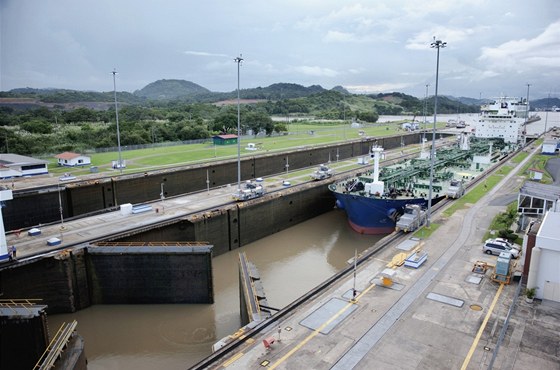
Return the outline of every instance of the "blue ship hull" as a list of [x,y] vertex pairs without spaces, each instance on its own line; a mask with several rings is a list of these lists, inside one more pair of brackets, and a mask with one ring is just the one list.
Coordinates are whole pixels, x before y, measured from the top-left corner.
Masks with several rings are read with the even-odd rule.
[[[337,199],[336,203],[337,207],[346,211],[349,224],[358,233],[371,235],[384,234],[388,234],[394,231],[398,217],[403,213],[404,206],[407,204],[418,204],[425,208],[428,204],[428,199],[420,197],[416,198],[407,198],[389,199],[369,197],[346,193],[332,192]],[[432,200],[433,205],[445,197],[437,197]]]

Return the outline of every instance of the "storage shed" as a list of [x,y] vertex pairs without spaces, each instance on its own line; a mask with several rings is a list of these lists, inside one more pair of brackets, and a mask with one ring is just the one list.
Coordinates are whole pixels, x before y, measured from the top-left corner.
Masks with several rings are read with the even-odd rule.
[[225,134],[223,135],[217,135],[213,136],[213,141],[214,145],[228,145],[237,144],[238,136],[233,134]]
[[539,181],[542,180],[544,171],[538,169],[532,168],[528,169],[528,170],[530,174],[530,178],[533,180]]
[[58,160],[57,164],[60,166],[67,166],[71,167],[78,166],[90,165],[91,161],[90,157],[83,155],[71,152],[64,152],[55,156]]
[[33,158],[16,154],[11,154],[0,154],[0,177],[5,178],[27,176],[46,174],[48,174],[48,161]]

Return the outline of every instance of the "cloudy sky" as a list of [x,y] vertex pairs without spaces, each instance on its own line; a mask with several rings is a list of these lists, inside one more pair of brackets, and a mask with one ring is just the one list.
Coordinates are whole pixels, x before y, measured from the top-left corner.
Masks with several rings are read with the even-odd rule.
[[241,88],[263,87],[280,82],[322,86],[329,89],[340,84],[352,92],[375,93],[397,91],[423,98],[429,83],[429,95],[434,94],[437,52],[429,47],[434,36],[448,43],[447,47],[440,50],[439,94],[470,97],[525,96],[530,83],[530,98],[560,95],[560,0],[509,1],[503,0],[344,0],[80,0],[0,0],[0,91],[6,91],[17,87],[56,88],[102,91],[113,91],[112,69],[117,69],[117,89],[132,92],[158,79],[182,79],[194,82],[213,91],[234,91],[237,87],[237,66],[233,59],[241,53],[244,60],[240,72]]

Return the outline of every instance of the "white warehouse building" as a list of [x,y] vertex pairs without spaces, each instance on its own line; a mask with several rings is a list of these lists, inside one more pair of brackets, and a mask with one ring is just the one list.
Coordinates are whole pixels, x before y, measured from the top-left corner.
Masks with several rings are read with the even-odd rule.
[[536,235],[535,245],[532,250],[527,285],[528,288],[536,288],[536,298],[550,301],[560,302],[560,227],[560,212],[548,211],[545,216],[539,229]]

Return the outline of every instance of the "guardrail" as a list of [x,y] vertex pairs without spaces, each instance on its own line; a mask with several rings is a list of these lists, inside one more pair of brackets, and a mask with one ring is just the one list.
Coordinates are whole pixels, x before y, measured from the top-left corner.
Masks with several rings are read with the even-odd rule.
[[77,321],[75,320],[70,323],[63,323],[49,344],[49,345],[41,357],[36,364],[33,370],[43,370],[52,369],[55,365],[55,363],[59,358],[73,334],[77,325]]

